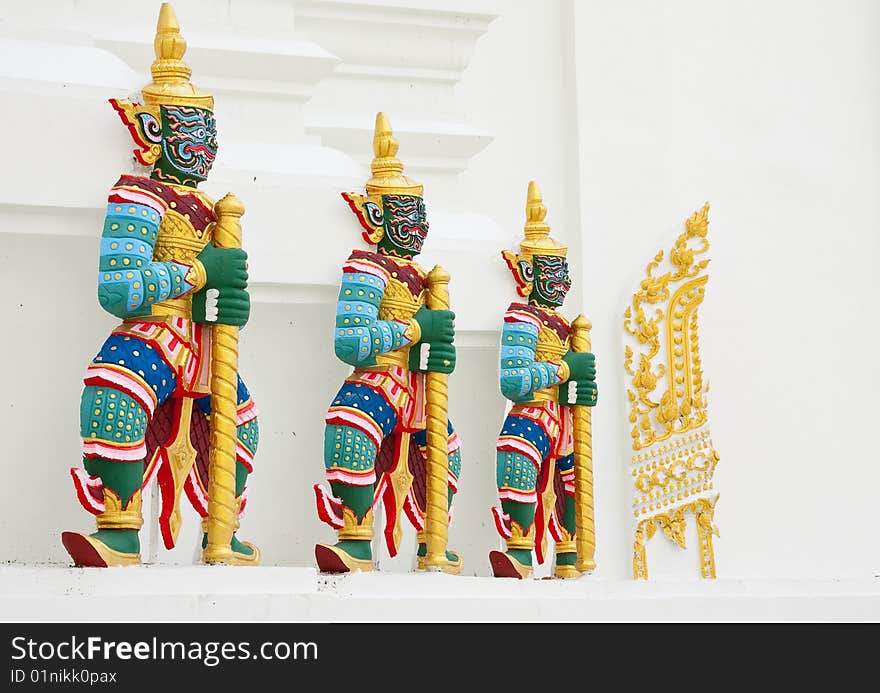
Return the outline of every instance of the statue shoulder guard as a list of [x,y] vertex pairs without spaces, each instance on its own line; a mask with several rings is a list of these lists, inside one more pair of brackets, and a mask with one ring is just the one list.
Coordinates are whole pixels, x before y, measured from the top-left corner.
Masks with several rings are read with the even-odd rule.
[[518,318],[536,325],[539,331],[535,357],[537,361],[558,361],[569,350],[570,334],[570,324],[566,318],[553,310],[534,305],[514,302],[509,306],[507,315]]
[[214,220],[213,206],[209,198],[199,191],[156,181],[138,176],[122,175],[113,190],[125,189],[129,195],[148,196],[154,200],[158,200],[164,209],[154,253],[154,259],[160,261],[175,261],[185,263],[191,263],[193,259],[211,239],[211,224]]
[[354,250],[345,266],[354,267],[382,277],[385,282],[385,291],[380,304],[378,316],[380,320],[409,320],[424,303],[427,272],[416,263],[369,251]]

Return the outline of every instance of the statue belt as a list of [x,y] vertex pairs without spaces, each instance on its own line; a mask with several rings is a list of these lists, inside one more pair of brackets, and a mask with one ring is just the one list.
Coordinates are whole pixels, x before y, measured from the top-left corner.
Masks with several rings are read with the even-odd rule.
[[192,319],[192,299],[190,294],[182,297],[171,299],[157,303],[151,306],[151,315],[157,317],[180,317],[188,319]]
[[392,351],[376,356],[376,366],[363,369],[366,370],[382,370],[390,366],[397,366],[409,370],[409,357],[410,347],[408,346],[398,350]]
[[551,401],[552,402],[558,402],[559,398],[558,393],[558,385],[552,385],[554,386],[535,391],[533,394],[533,398],[529,403],[539,403]]

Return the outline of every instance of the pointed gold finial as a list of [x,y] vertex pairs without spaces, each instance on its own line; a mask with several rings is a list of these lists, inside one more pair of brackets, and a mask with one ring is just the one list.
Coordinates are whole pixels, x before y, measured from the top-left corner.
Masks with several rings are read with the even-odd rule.
[[524,228],[525,237],[521,243],[521,254],[531,256],[536,255],[565,256],[567,252],[567,247],[559,243],[550,237],[550,227],[545,220],[547,210],[543,203],[542,195],[538,184],[534,181],[529,181],[526,206],[526,222]]
[[168,82],[174,73],[188,80],[191,74],[191,70],[187,64],[181,60],[187,48],[186,41],[180,33],[180,27],[175,13],[171,5],[167,3],[163,3],[160,9],[154,45],[156,59],[150,69],[156,82]]
[[376,117],[373,146],[374,150],[375,159],[372,165],[372,169],[375,173],[380,168],[385,160],[390,159],[387,163],[389,170],[393,170],[399,173],[402,172],[402,163],[395,158],[398,150],[398,144],[393,135],[390,124],[387,117],[383,112],[379,112]]
[[182,59],[188,45],[180,32],[180,27],[175,13],[170,3],[163,3],[160,9],[154,45],[156,57],[151,67],[153,82],[142,89],[145,104],[176,105],[185,105],[208,109],[213,109],[213,98],[211,94],[202,91],[190,82],[191,67]]
[[378,112],[376,116],[373,144],[374,158],[371,164],[372,176],[365,186],[367,193],[371,195],[394,194],[404,194],[421,196],[423,192],[423,185],[403,175],[403,163],[397,158],[398,142],[394,137],[389,120],[383,112]]
[[524,229],[526,239],[535,239],[547,236],[550,230],[549,226],[544,220],[548,211],[544,205],[540,189],[535,181],[530,181],[528,187],[526,210],[526,223]]

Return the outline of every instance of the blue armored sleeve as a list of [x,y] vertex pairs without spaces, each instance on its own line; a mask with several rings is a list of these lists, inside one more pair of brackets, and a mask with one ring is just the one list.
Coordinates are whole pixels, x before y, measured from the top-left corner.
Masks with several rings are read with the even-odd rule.
[[533,393],[563,382],[565,369],[562,363],[535,360],[539,331],[538,325],[512,310],[506,314],[502,335],[500,357],[500,386],[503,396],[514,402],[521,402],[533,399]]
[[177,297],[195,288],[194,282],[188,281],[191,265],[172,261],[165,262],[153,261],[153,254],[163,211],[152,206],[126,199],[126,189],[114,188],[111,193],[101,239],[98,284],[98,299],[103,308],[117,317],[127,318],[150,314],[152,304]]
[[413,320],[406,322],[395,320],[379,320],[378,313],[380,304],[385,292],[386,280],[380,268],[374,269],[368,262],[349,260],[344,267],[337,308],[334,347],[337,358],[353,366],[364,366],[373,365],[377,355],[400,349],[419,340],[419,325]]

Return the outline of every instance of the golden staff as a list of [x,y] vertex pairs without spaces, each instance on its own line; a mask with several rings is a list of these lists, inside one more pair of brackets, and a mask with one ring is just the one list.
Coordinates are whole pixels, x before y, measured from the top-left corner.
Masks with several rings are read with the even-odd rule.
[[[427,447],[426,482],[426,552],[425,565],[428,570],[441,570],[448,563],[446,552],[448,537],[448,406],[447,375],[443,373],[427,372],[426,377],[426,425]],[[448,286],[451,276],[437,264],[427,276],[427,307],[432,310],[448,310],[450,303]]]
[[[577,558],[576,567],[582,573],[595,569],[595,537],[593,487],[591,417],[591,407],[583,405],[574,405],[572,409],[574,432],[575,508]],[[590,336],[591,322],[581,313],[572,323],[571,347],[574,352],[587,352],[591,350]]]
[[[232,563],[233,553],[231,543],[236,521],[235,494],[237,383],[238,361],[238,326],[217,324],[212,327],[211,366],[210,476],[208,497],[207,544],[202,556],[205,563]],[[216,203],[214,208],[216,220],[213,230],[213,244],[219,248],[240,248],[242,232],[240,220],[245,210],[241,202],[230,193]]]

